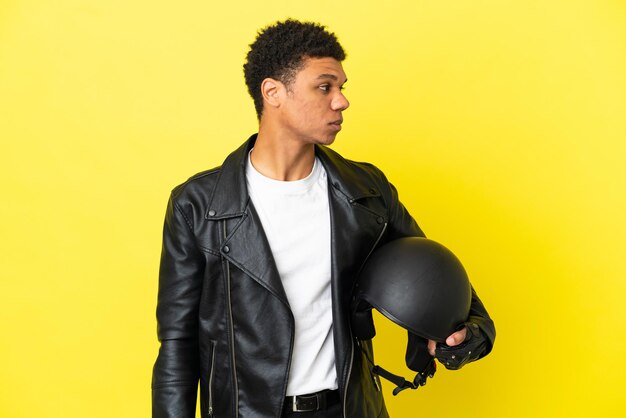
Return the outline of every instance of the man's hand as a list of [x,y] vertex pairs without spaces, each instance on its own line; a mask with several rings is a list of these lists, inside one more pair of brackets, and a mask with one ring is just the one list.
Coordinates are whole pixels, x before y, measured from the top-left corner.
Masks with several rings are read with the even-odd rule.
[[[456,346],[460,344],[465,341],[467,334],[467,327],[464,328],[451,334],[446,340],[446,345],[451,347]],[[435,352],[437,343],[432,340],[428,340],[428,350],[431,356],[435,357]]]
[[468,363],[478,359],[487,351],[487,341],[477,325],[468,321],[462,329],[452,334],[446,339],[446,343],[438,346],[436,342],[431,340],[428,341],[428,348],[430,355],[437,358],[447,369],[454,370],[459,369]]

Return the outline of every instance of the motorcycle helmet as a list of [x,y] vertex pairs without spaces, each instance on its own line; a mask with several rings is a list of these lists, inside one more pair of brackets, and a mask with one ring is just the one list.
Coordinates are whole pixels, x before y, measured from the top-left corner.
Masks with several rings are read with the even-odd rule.
[[434,358],[427,351],[428,338],[441,344],[467,320],[471,302],[471,285],[462,264],[450,250],[435,241],[421,237],[406,237],[389,242],[373,252],[359,274],[353,294],[352,313],[352,325],[355,336],[361,340],[367,340],[376,336],[371,310],[375,309],[408,332],[406,363],[409,368],[418,373],[412,383],[383,369],[379,366],[374,366],[373,371],[397,385],[394,395],[407,388],[416,389],[426,383],[426,378],[434,376],[435,368]]

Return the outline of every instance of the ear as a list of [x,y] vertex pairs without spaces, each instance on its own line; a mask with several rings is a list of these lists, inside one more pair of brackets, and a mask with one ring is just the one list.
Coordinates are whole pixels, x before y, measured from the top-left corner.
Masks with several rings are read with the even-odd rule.
[[280,103],[281,96],[284,89],[284,85],[279,81],[271,78],[267,78],[262,81],[261,87],[261,92],[265,103],[269,106],[274,107],[279,107]]

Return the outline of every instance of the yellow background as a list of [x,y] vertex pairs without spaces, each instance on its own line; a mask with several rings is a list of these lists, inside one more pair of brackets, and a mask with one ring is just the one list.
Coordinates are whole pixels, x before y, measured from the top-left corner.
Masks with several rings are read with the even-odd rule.
[[[455,373],[442,369],[426,387],[392,398],[390,385],[383,387],[392,417],[533,417],[624,416],[626,377],[626,245],[626,3],[617,0],[317,1],[232,1],[62,0],[54,1],[2,0],[0,7],[0,417],[150,417],[150,376],[157,350],[155,312],[162,221],[169,190],[195,172],[218,165],[228,153],[256,130],[256,118],[243,81],[241,65],[258,28],[286,16],[321,21],[336,33],[349,54],[344,66],[349,78],[346,94],[352,103],[334,148],[349,158],[377,163],[400,190],[401,198],[429,236],[449,246],[459,256],[496,323],[499,337],[492,355]],[[392,370],[409,374],[404,365],[405,333],[378,317],[377,359]]]

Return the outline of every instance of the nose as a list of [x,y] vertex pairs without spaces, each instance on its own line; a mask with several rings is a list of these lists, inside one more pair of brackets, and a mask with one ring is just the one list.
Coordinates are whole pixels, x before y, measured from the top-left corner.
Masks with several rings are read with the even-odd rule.
[[332,100],[331,105],[332,110],[337,111],[341,111],[345,110],[349,107],[350,103],[349,102],[345,96],[341,91],[339,91]]

